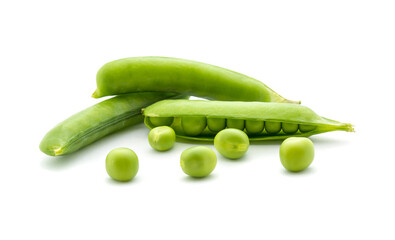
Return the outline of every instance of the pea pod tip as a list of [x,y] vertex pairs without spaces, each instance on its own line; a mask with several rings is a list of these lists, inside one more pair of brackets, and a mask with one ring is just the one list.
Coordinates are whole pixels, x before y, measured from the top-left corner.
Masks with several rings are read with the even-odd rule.
[[93,94],[90,96],[93,98],[99,98],[100,97],[100,93],[99,95],[98,90],[95,90]]

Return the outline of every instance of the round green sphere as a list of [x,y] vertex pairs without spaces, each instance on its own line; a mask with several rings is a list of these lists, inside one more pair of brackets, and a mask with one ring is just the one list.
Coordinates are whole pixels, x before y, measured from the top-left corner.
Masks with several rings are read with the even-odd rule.
[[157,126],[170,126],[173,122],[174,118],[172,117],[150,117],[149,119],[152,124],[152,125]]
[[134,178],[138,172],[139,166],[138,158],[134,151],[128,148],[116,148],[109,152],[106,158],[106,170],[109,176],[115,180],[120,181],[128,181]]
[[181,120],[181,124],[184,131],[187,136],[196,136],[202,133],[203,131],[206,127],[207,123],[207,119],[204,117],[183,117]]
[[307,168],[312,162],[314,158],[314,146],[311,140],[307,138],[303,137],[290,137],[283,141],[280,147],[280,159],[282,164],[286,169],[290,171],[295,172],[301,171]]
[[221,131],[215,136],[214,141],[214,145],[218,152],[224,156],[231,159],[236,159],[242,157],[247,151],[249,147],[249,139],[246,133],[240,130],[236,129],[229,128]]
[[217,163],[217,157],[214,151],[208,147],[202,146],[192,147],[187,149],[182,152],[180,159],[180,164],[183,171],[188,175],[194,177],[205,177],[209,175],[215,168]]
[[176,138],[176,135],[174,131],[171,127],[165,126],[159,126],[161,127],[156,127],[154,128],[149,132],[148,139],[150,146],[156,150],[161,151],[165,151],[170,149],[174,146]]

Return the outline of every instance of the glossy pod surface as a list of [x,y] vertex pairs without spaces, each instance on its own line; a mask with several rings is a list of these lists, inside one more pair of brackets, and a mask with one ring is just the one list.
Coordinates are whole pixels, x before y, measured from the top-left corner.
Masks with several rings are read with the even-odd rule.
[[184,96],[168,93],[136,93],[119,96],[98,103],[70,117],[57,125],[46,134],[39,145],[41,151],[48,155],[53,156],[63,155],[71,153],[109,134],[129,126],[134,125],[143,121],[143,117],[141,114],[141,108],[145,107],[157,101],[172,97],[187,98]]
[[205,63],[182,59],[166,57],[154,57],[134,57],[116,60],[103,65],[99,70],[96,77],[97,88],[92,96],[96,98],[105,96],[136,92],[171,92],[178,93],[216,100],[249,101],[278,102],[286,102],[299,103],[285,99],[261,82],[255,79],[239,73],[223,68]]
[[351,132],[355,131],[350,123],[343,123],[325,118],[318,115],[313,111],[307,107],[295,104],[279,103],[249,102],[225,101],[185,100],[162,100],[142,110],[145,117],[145,123],[147,127],[151,128],[155,127],[150,120],[151,118],[162,117],[172,118],[173,120],[170,126],[175,130],[177,137],[192,140],[197,140],[212,141],[219,130],[218,126],[213,132],[208,126],[198,133],[195,131],[193,135],[189,134],[182,123],[184,118],[195,118],[206,119],[200,124],[210,123],[209,118],[215,118],[217,122],[221,122],[217,119],[224,119],[226,123],[217,125],[229,128],[227,122],[231,119],[247,123],[242,130],[246,132],[249,137],[250,141],[280,139],[284,139],[293,136],[310,136],[316,134],[337,130]]

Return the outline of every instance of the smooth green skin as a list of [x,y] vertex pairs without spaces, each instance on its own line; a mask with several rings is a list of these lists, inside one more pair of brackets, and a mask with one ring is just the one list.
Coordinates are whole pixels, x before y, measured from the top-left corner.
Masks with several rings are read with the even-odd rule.
[[[183,100],[164,100],[153,104],[142,110],[145,117],[145,123],[147,127],[151,128],[155,127],[149,121],[149,117],[174,117],[174,121],[171,127],[176,131],[177,140],[184,139],[198,141],[213,141],[216,133],[207,129],[198,135],[192,136],[186,134],[181,123],[181,119],[185,117],[217,118],[226,119],[240,119],[244,121],[260,121],[265,122],[265,129],[276,133],[268,133],[266,130],[258,134],[251,134],[246,130],[249,135],[250,141],[276,140],[285,139],[289,137],[296,136],[305,137],[317,134],[333,131],[341,131],[354,132],[353,126],[348,123],[343,123],[320,116],[310,109],[304,106],[296,104],[282,103],[249,102],[229,101],[184,100]],[[307,132],[297,131],[296,133],[290,134],[281,131],[281,123],[288,123],[299,124],[299,128],[303,125],[313,126],[312,130]]]
[[224,129],[225,129],[226,125],[226,119],[222,118],[207,118],[207,126],[209,130],[214,132],[218,132]]
[[246,120],[245,123],[245,127],[248,134],[258,134],[262,132],[264,128],[265,123],[264,121],[250,120]]
[[293,134],[297,132],[298,130],[298,124],[291,123],[287,123],[283,122],[281,126],[283,131],[288,134]]
[[116,148],[109,152],[106,158],[106,170],[109,176],[115,180],[120,181],[129,181],[135,177],[138,171],[139,167],[139,163],[138,158],[134,151],[128,148]]
[[190,176],[199,178],[208,176],[215,168],[217,163],[217,157],[214,151],[207,147],[203,146],[192,147],[187,149],[182,152],[180,159],[180,164],[182,169],[186,174]]
[[249,145],[249,139],[246,133],[238,129],[233,129],[229,128],[221,131],[215,136],[214,141],[214,145],[218,152],[225,157],[231,159],[237,159],[241,157],[248,151]]
[[233,128],[241,130],[244,130],[245,125],[245,121],[241,119],[227,119],[226,124],[227,122],[227,128]]
[[40,150],[47,155],[54,156],[64,155],[72,153],[107,135],[130,126],[143,122],[143,117],[141,114],[141,108],[145,107],[157,101],[169,98],[186,98],[186,95],[179,95],[168,93],[135,93],[118,96],[98,103],[80,112],[75,114],[57,125],[46,134],[39,145]]
[[205,128],[206,128],[207,124],[206,118],[204,117],[183,117],[181,121],[185,134],[189,135],[190,136],[196,136],[202,133]]
[[92,96],[96,98],[113,95],[135,92],[151,91],[170,92],[196,96],[209,99],[224,100],[256,101],[275,102],[284,102],[301,103],[285,99],[261,82],[255,79],[233,71],[205,63],[182,59],[166,57],[148,56],[146,57],[134,57],[121,59],[110,62],[101,67],[96,76],[97,88]]
[[150,146],[156,150],[161,151],[166,151],[170,149],[174,146],[176,139],[176,135],[174,131],[171,127],[165,126],[161,126],[153,128],[149,133],[148,138],[148,139]]
[[282,126],[281,122],[274,122],[269,121],[265,122],[265,129],[267,133],[272,134],[276,134],[280,132],[281,130],[281,124]]
[[174,118],[172,117],[151,117],[150,119],[151,123],[155,126],[170,126],[173,122]]
[[294,172],[302,171],[303,170],[310,166],[313,161],[314,157],[314,146],[311,140],[307,138],[303,137],[290,137],[283,141],[280,147],[280,159],[283,166],[288,170]]
[[301,132],[303,133],[315,130],[315,129],[318,127],[313,125],[299,124],[299,127],[298,127]]

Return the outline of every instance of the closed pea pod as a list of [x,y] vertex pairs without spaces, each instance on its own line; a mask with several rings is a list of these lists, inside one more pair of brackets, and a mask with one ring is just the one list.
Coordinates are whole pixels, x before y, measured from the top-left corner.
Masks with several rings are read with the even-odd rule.
[[240,73],[216,66],[200,62],[183,59],[153,56],[148,56],[144,57],[134,57],[121,59],[110,62],[102,66],[98,72],[96,78],[97,88],[92,96],[96,98],[112,95],[117,95],[126,93],[147,91],[152,92],[168,92],[184,94],[210,99],[221,100],[255,101],[272,102],[282,102],[299,103],[297,102],[288,100],[282,97],[260,81]]
[[[211,118],[232,119],[236,119],[248,123],[264,122],[264,131],[257,133],[261,126],[254,129],[256,132],[246,129],[244,130],[249,137],[250,141],[272,140],[277,139],[284,139],[293,136],[309,136],[331,131],[342,131],[353,132],[354,130],[351,124],[347,123],[343,123],[319,116],[313,111],[307,107],[295,104],[279,103],[249,102],[223,101],[186,100],[162,100],[142,110],[145,117],[145,123],[147,127],[151,128],[153,127],[148,120],[151,116],[169,117],[173,117],[174,121],[171,127],[175,130],[177,137],[192,140],[213,141],[215,133],[207,129],[195,135],[190,135],[180,122],[186,117],[205,118]],[[306,132],[298,131],[298,127],[302,125],[309,126],[310,130]],[[281,125],[285,125],[285,130],[281,131]]]
[[169,98],[185,98],[185,96],[168,93],[150,93],[137,93],[127,94],[111,98],[96,104],[80,112],[73,115],[57,125],[48,132],[43,138],[39,146],[41,151],[46,154],[52,156],[58,156],[72,153],[93,142],[105,136],[122,129],[143,122],[144,118],[141,114],[141,108],[145,107],[157,101]]

